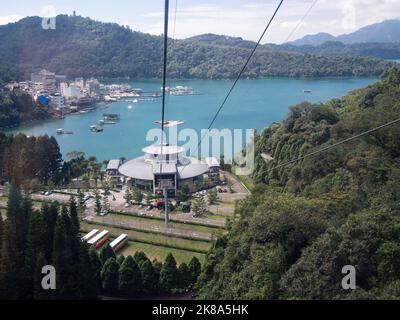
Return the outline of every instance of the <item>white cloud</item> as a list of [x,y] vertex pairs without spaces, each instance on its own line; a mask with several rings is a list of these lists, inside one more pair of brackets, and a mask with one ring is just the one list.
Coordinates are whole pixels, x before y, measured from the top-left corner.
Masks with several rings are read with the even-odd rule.
[[0,25],[4,25],[6,24],[15,22],[20,20],[25,17],[24,16],[18,15],[6,15],[4,16],[0,16]]

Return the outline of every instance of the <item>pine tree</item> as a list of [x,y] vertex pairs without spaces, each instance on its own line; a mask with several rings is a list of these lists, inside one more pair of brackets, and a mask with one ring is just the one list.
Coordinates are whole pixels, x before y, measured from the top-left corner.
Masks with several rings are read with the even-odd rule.
[[[40,252],[36,255],[36,260],[33,267],[34,271],[33,276],[33,284],[32,282],[33,290],[33,298],[36,300],[43,300],[47,299],[52,295],[52,291],[42,289],[42,281],[43,277],[42,270],[43,266],[47,265],[47,263],[44,255]],[[57,281],[56,284],[57,286]]]
[[110,243],[106,243],[102,248],[100,252],[100,260],[103,265],[104,265],[106,261],[110,258],[112,258],[117,259],[114,251],[109,244]]
[[95,281],[97,284],[97,288],[98,292],[102,288],[101,281],[101,276],[102,264],[97,253],[94,249],[91,249],[89,250],[90,268],[91,273],[94,277]]
[[140,264],[148,260],[149,260],[144,252],[140,251],[139,251],[135,252],[135,253],[133,257],[138,265],[140,266]]
[[200,276],[201,268],[201,264],[197,257],[193,256],[188,265],[189,271],[190,269],[191,279],[191,284],[194,285],[197,281],[199,274]]
[[183,263],[179,265],[178,272],[178,283],[177,287],[181,289],[186,289],[190,287],[191,283],[191,275],[190,270],[187,264],[185,263]]
[[117,264],[118,262],[119,266],[121,266],[125,259],[125,258],[122,254],[120,255],[119,255],[117,259]]
[[78,213],[76,201],[74,197],[72,196],[71,196],[69,204],[69,209],[71,222],[75,236],[77,237],[79,233],[79,230],[80,226]]
[[157,273],[150,260],[146,260],[139,264],[139,267],[141,272],[143,291],[145,295],[154,295],[158,293],[159,287],[159,278]]
[[135,296],[142,291],[142,285],[141,272],[136,262],[131,256],[126,257],[119,270],[119,288],[120,292],[129,296]]
[[118,292],[119,272],[119,266],[115,259],[113,258],[109,258],[105,263],[101,271],[101,275],[102,287],[105,292],[111,294],[115,294]]
[[81,209],[85,206],[84,195],[83,193],[79,188],[78,193],[78,207]]
[[79,292],[79,298],[84,299],[96,299],[98,294],[99,287],[98,278],[96,272],[92,272],[91,267],[91,257],[88,249],[86,245],[82,244],[80,247],[79,264],[78,280]]
[[160,285],[162,289],[166,292],[170,292],[177,287],[178,273],[175,259],[171,253],[169,253],[166,258],[164,263],[161,269],[160,276]]
[[52,264],[56,270],[56,280],[57,286],[56,295],[60,298],[67,298],[69,294],[68,290],[66,290],[68,279],[68,267],[71,262],[71,255],[67,247],[68,229],[65,223],[65,212],[63,217],[63,215],[58,216],[57,219],[54,234],[54,238],[52,260]]
[[95,208],[95,213],[98,215],[100,215],[101,211],[102,211],[101,198],[100,194],[97,188],[94,191]]
[[28,298],[33,297],[34,293],[34,283],[35,267],[37,262],[37,258],[40,253],[44,256],[41,239],[41,235],[40,233],[42,229],[42,218],[40,212],[36,212],[31,215],[29,219],[28,230],[25,259],[24,260],[24,266],[25,282],[24,287],[26,290]]
[[132,198],[132,194],[130,190],[128,189],[130,188],[126,188],[125,192],[124,197],[126,204],[131,204]]
[[11,221],[7,218],[4,223],[3,231],[2,248],[2,253],[0,269],[0,299],[17,299],[18,297],[17,282],[15,270],[16,270],[15,264],[14,253],[15,252],[14,247],[15,242],[9,240],[15,238],[12,234],[16,231],[11,225]]

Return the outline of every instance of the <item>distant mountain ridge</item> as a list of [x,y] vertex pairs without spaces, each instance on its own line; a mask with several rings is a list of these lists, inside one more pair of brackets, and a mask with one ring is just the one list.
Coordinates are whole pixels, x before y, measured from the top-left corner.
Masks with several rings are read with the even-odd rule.
[[338,41],[345,44],[366,43],[385,43],[400,42],[400,19],[392,19],[364,27],[354,32],[348,34],[344,34],[336,37],[327,33],[320,33],[313,35],[308,35],[300,39],[286,43],[288,44],[300,46],[301,45],[308,45],[317,46],[329,41]]
[[[163,39],[161,37],[134,31],[114,23],[105,23],[78,16],[60,15],[56,17],[57,25],[56,30],[43,30],[40,17],[27,17],[15,23],[0,26],[0,83],[14,79],[28,79],[31,72],[43,68],[72,77],[114,77],[129,76],[133,78],[155,78],[161,76]],[[254,45],[254,42],[235,37],[207,34],[183,40],[171,40],[168,55],[168,77],[173,78],[228,79],[236,77]],[[364,76],[379,75],[394,63],[372,58],[339,53],[323,55],[305,52],[292,52],[261,45],[242,76],[252,78],[271,76],[303,76],[307,77],[330,76]]]

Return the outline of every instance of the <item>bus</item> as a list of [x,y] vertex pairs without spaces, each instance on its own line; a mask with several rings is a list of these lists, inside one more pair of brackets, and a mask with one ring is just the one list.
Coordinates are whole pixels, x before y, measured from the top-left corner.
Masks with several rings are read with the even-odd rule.
[[84,236],[83,236],[81,240],[85,242],[86,242],[96,234],[100,231],[98,229],[94,229],[92,230]]
[[128,235],[126,234],[121,234],[120,236],[113,240],[110,244],[111,248],[117,253],[120,250],[127,244],[128,240]]
[[91,238],[88,242],[88,244],[93,246],[97,249],[101,248],[104,244],[109,238],[109,231],[107,230],[103,230],[95,236]]

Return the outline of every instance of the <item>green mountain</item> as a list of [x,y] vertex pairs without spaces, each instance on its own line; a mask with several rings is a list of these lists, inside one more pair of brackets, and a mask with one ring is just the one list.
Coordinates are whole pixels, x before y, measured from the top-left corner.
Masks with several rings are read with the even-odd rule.
[[[40,17],[28,17],[17,22],[0,27],[0,71],[4,69],[1,79],[6,80],[14,78],[26,79],[33,70],[44,68],[73,77],[78,76],[99,76],[111,77],[126,76],[147,78],[161,76],[162,37],[131,31],[129,28],[110,23],[103,23],[78,16],[61,15],[56,17],[56,29],[43,30]],[[345,54],[318,55],[294,52],[276,51],[265,48],[260,48],[245,72],[244,77],[281,76],[350,76],[379,75],[393,63],[373,58],[357,57]],[[184,40],[170,41],[168,75],[175,78],[202,78],[211,79],[232,78],[236,76],[250,52],[249,43],[245,46],[220,43],[208,43],[195,38]]]
[[[251,197],[239,203],[236,209],[238,218],[230,223],[229,233],[218,240],[207,256],[201,277],[197,285],[202,298],[235,299],[400,299],[400,212],[400,124],[396,124],[306,158],[288,165],[287,162],[398,118],[400,113],[400,68],[394,68],[384,74],[379,82],[362,89],[356,90],[343,97],[318,105],[305,103],[292,107],[286,120],[271,125],[262,131],[256,140],[256,167],[253,178],[257,184]],[[343,277],[342,268],[347,265],[355,266],[357,290],[344,290],[341,285]],[[273,157],[273,161],[267,163],[261,158],[263,153]]]

